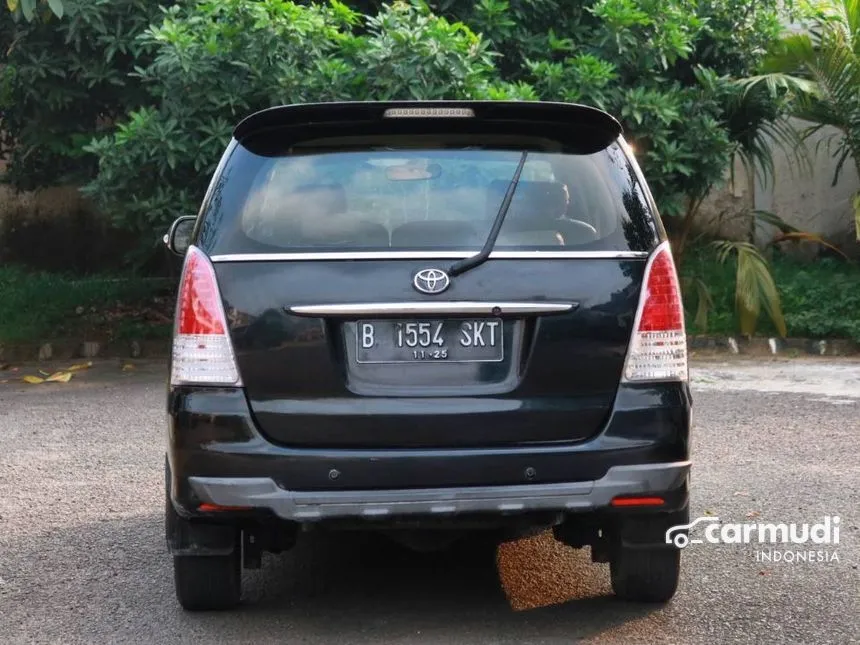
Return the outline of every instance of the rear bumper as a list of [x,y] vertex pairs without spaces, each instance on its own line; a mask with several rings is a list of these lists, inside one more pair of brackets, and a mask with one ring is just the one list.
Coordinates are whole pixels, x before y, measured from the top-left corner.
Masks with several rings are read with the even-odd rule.
[[189,483],[196,496],[205,503],[266,510],[285,520],[305,522],[342,518],[361,518],[372,519],[418,515],[440,518],[470,513],[516,514],[543,511],[581,512],[601,509],[610,505],[613,498],[630,495],[672,493],[682,488],[686,482],[690,467],[689,460],[671,463],[611,467],[605,476],[595,481],[529,485],[416,489],[325,491],[293,491],[282,488],[270,478],[241,478],[189,477]]
[[524,444],[487,448],[401,448],[345,449],[290,447],[273,444],[259,432],[242,389],[202,387],[173,388],[168,396],[170,487],[174,509],[183,517],[225,517],[230,514],[200,512],[201,503],[253,507],[284,518],[306,521],[328,518],[361,518],[406,515],[447,516],[473,513],[516,514],[532,511],[585,511],[608,505],[614,495],[662,493],[684,485],[689,466],[690,395],[685,383],[620,386],[612,412],[602,430],[586,441]]

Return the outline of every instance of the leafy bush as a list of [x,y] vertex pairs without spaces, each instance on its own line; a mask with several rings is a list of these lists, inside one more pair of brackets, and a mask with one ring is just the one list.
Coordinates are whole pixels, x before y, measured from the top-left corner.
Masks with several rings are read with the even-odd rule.
[[100,173],[87,189],[114,217],[117,224],[157,239],[153,233],[179,214],[193,213],[235,123],[250,112],[277,104],[338,100],[494,97],[517,96],[515,88],[491,85],[495,79],[491,55],[484,42],[464,25],[433,15],[425,6],[400,4],[383,8],[378,15],[367,20],[341,3],[305,6],[279,0],[205,0],[165,10],[163,23],[144,32],[142,44],[152,55],[152,63],[136,70],[151,98],[148,106],[136,110],[109,135],[98,138],[86,149],[100,157]]
[[21,16],[28,21],[32,21],[37,18],[40,10],[44,16],[54,15],[59,18],[63,17],[65,8],[64,4],[64,0],[7,0],[6,4],[9,11],[16,19]]
[[7,162],[6,180],[23,189],[66,183],[78,184],[91,180],[97,169],[97,158],[83,150],[97,132],[110,129],[114,121],[149,100],[132,73],[135,65],[148,64],[147,52],[137,38],[160,14],[157,4],[149,0],[64,0],[65,17],[61,20],[48,19],[22,23],[6,12],[0,13],[0,42],[7,55],[0,74],[0,118],[3,123],[0,153]]
[[501,67],[507,81],[531,83],[541,98],[597,104],[619,117],[636,150],[670,228],[681,228],[670,216],[695,215],[697,205],[712,186],[721,181],[733,153],[741,153],[750,161],[767,164],[768,150],[763,144],[764,133],[784,140],[786,133],[772,129],[783,108],[780,97],[759,95],[747,96],[729,81],[758,67],[768,45],[782,33],[781,6],[791,10],[793,2],[734,0],[594,0],[582,3],[552,0],[483,0],[456,4],[464,21],[480,30],[506,58]]
[[[86,189],[118,224],[149,239],[174,216],[195,210],[232,125],[247,113],[273,104],[337,99],[436,98],[507,98],[577,101],[601,106],[621,118],[681,251],[703,197],[722,179],[734,152],[762,163],[768,154],[761,137],[781,117],[781,98],[763,93],[746,93],[731,80],[757,67],[768,44],[780,34],[779,0],[589,0],[578,3],[561,0],[394,0],[393,6],[374,0],[288,2],[283,0],[181,0],[163,12],[146,0],[65,0],[67,19],[16,27],[7,16],[6,38],[17,43],[6,76],[3,118],[13,124],[8,145],[18,144],[10,167],[13,178],[39,183],[71,171],[87,181],[97,174],[91,160],[99,159],[97,178]],[[62,46],[73,33],[74,48]]]

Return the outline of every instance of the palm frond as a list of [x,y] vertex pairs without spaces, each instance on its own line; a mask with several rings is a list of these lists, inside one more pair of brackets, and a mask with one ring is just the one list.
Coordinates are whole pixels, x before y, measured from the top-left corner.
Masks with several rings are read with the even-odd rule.
[[796,242],[803,242],[819,244],[833,251],[847,261],[849,260],[845,253],[835,246],[823,239],[820,235],[806,232],[796,231],[783,233],[775,237],[768,245],[771,245],[787,241]]
[[754,334],[762,309],[767,314],[782,337],[787,336],[787,331],[781,307],[781,300],[767,261],[758,249],[751,243],[722,240],[713,243],[721,263],[725,263],[730,257],[735,256],[737,260],[737,266],[735,296],[736,307],[742,333],[748,336]]
[[808,61],[814,58],[817,45],[816,40],[811,33],[794,33],[785,36],[775,44],[762,64],[762,72],[766,75],[782,75],[788,70],[792,70],[796,74],[798,70],[802,70]]
[[849,146],[843,145],[837,153],[839,156],[834,172],[833,181],[832,179],[831,187],[835,187],[837,183],[845,162],[851,157],[852,152]]
[[713,298],[709,287],[701,278],[695,277],[687,276],[682,279],[681,284],[685,303],[696,301],[696,310],[693,322],[695,326],[699,331],[706,332],[708,324],[708,316],[713,306]]
[[783,91],[787,91],[800,94],[806,94],[815,93],[817,89],[816,84],[812,81],[786,73],[775,72],[757,75],[742,79],[738,79],[737,83],[743,87],[747,93],[755,88],[764,84],[769,92],[772,96],[777,96]]
[[860,191],[855,196],[853,202],[855,224],[855,228],[857,240],[860,241]]
[[[833,126],[839,133],[834,147],[834,137],[827,137],[824,143],[837,161],[832,182],[837,182],[845,163],[852,157],[860,172],[860,0],[822,0],[818,5],[817,17],[807,33],[794,33],[784,36],[774,47],[766,59],[760,75],[739,81],[746,94],[762,86],[773,96],[780,96],[790,101],[793,116],[815,124],[800,134],[801,139],[807,141],[824,126]],[[860,240],[860,215],[855,207],[855,215],[857,235]],[[816,144],[816,153],[823,143]]]
[[783,234],[788,233],[800,232],[801,230],[788,223],[781,217],[773,212],[762,210],[753,210],[751,214],[755,218],[757,222],[761,222],[775,227]]

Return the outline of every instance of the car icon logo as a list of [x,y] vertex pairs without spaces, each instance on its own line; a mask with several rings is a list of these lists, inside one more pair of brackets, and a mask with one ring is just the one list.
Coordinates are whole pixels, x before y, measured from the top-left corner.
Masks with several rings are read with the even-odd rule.
[[677,525],[669,528],[665,533],[665,544],[674,544],[677,548],[682,549],[691,544],[702,544],[702,539],[690,539],[688,533],[694,526],[703,522],[712,523],[719,522],[719,517],[707,516],[700,517],[688,524]]
[[428,294],[437,294],[446,290],[450,284],[450,280],[447,273],[439,269],[430,268],[420,270],[416,273],[413,279],[413,286],[420,292]]

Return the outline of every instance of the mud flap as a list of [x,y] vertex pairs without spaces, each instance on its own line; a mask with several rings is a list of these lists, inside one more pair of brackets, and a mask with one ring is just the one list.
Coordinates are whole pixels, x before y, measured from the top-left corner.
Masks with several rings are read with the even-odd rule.
[[239,546],[239,530],[234,526],[227,524],[219,524],[200,522],[182,518],[176,511],[171,500],[170,491],[170,474],[169,465],[166,460],[165,467],[165,531],[168,550],[173,556],[206,556],[229,555]]

